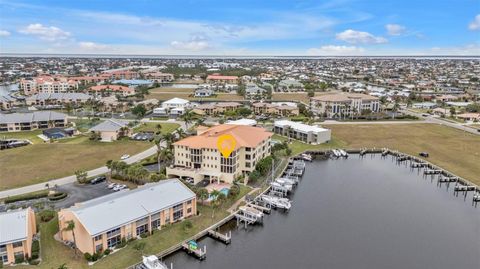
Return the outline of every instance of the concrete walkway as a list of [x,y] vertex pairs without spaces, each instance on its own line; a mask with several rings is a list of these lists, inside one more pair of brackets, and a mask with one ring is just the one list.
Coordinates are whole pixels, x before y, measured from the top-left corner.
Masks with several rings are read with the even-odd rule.
[[227,211],[230,213],[233,213],[237,208],[240,204],[241,203],[245,201],[245,198],[249,195],[251,195],[257,191],[261,189],[259,188],[255,188],[250,191],[250,192],[245,195],[240,199],[235,202]]

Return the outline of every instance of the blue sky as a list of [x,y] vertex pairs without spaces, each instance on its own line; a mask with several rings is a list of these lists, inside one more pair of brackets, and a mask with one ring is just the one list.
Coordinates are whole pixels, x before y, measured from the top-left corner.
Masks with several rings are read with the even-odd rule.
[[480,55],[480,0],[338,0],[324,1],[278,0],[204,1],[196,0],[158,1],[132,0],[104,1],[98,0],[80,1],[8,1],[0,0],[0,53],[75,53],[181,55],[420,55]]

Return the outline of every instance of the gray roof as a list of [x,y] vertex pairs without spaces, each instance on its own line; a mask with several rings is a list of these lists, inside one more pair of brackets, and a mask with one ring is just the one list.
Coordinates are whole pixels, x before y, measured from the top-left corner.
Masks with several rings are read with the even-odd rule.
[[59,120],[63,120],[68,116],[62,113],[51,111],[37,111],[30,113],[20,113],[0,114],[0,124],[9,123],[23,123],[43,121]]
[[76,100],[86,100],[94,98],[90,95],[89,95],[82,93],[39,93],[33,95],[26,98],[28,100],[63,100],[67,99]]
[[27,219],[28,217],[28,212],[26,208],[22,210],[18,210],[7,212],[0,213],[0,245],[14,242],[19,241],[26,239],[27,235],[27,231],[28,223]]
[[143,218],[194,198],[195,194],[187,187],[177,179],[169,179],[156,183],[148,184],[133,190],[122,191],[91,200],[74,206],[70,208],[89,233],[94,236]]
[[107,119],[101,123],[91,128],[90,127],[90,131],[98,132],[109,131],[117,131],[124,127],[127,127],[128,125],[128,121],[126,121],[115,119]]

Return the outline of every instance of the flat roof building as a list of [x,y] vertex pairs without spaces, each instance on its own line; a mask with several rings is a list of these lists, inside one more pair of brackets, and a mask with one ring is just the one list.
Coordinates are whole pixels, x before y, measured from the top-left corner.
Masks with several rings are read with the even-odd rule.
[[312,125],[302,124],[304,123],[295,122],[287,120],[280,120],[274,122],[274,132],[277,134],[302,141],[303,142],[311,144],[317,144],[326,143],[331,140],[331,130]]
[[[58,214],[60,235],[61,239],[72,242],[76,241],[77,248],[83,253],[99,253],[108,248],[113,248],[122,241],[137,237],[143,234],[149,234],[165,225],[180,221],[188,217],[196,215],[196,195],[178,179],[170,179],[141,186],[136,189],[122,191],[77,204],[69,208],[60,210]],[[73,233],[65,229],[72,220],[76,224]]]
[[24,209],[0,213],[0,261],[4,264],[12,264],[16,262],[16,260],[25,260],[31,256],[33,236],[37,234],[36,229],[36,223],[34,211],[30,208]]

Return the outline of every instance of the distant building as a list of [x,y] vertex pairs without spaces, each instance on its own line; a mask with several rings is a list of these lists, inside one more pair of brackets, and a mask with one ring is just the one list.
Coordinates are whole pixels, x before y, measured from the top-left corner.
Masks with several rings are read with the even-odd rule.
[[236,76],[225,76],[217,74],[211,74],[213,75],[208,75],[205,82],[216,85],[235,84],[239,84],[238,83],[239,78]]
[[0,132],[12,132],[27,131],[39,129],[45,129],[55,127],[65,127],[67,124],[67,115],[65,114],[52,111],[35,111],[37,112],[26,113],[22,113],[0,114]]
[[305,143],[314,144],[320,144],[329,142],[331,139],[331,130],[322,128],[315,126],[287,120],[274,121],[274,132],[277,134],[301,141]]
[[0,261],[4,264],[14,264],[17,259],[27,260],[28,258],[32,256],[32,245],[33,237],[37,234],[35,214],[31,208],[23,209],[0,213]]
[[194,97],[200,98],[203,97],[209,97],[213,95],[214,95],[214,91],[212,89],[204,88],[203,87],[201,88],[196,89],[194,93]]
[[104,71],[103,74],[108,75],[111,81],[112,80],[134,80],[138,78],[139,78],[139,73],[134,71],[126,70],[107,70],[109,71]]
[[25,95],[31,95],[37,93],[62,93],[72,91],[78,89],[78,82],[66,77],[58,76],[41,76],[33,78],[28,79],[22,78],[20,81],[19,86]]
[[114,141],[121,137],[130,135],[132,130],[128,125],[129,122],[121,120],[113,119],[107,119],[101,123],[89,129],[90,132],[94,132],[99,134],[101,138],[101,141],[108,142]]
[[[174,165],[167,168],[167,175],[183,178],[192,178],[196,184],[205,179],[215,182],[221,182],[232,183],[237,178],[242,175],[247,175],[255,169],[255,165],[262,159],[269,155],[271,146],[270,142],[272,134],[261,128],[243,125],[226,124],[220,125],[204,130],[203,129],[195,136],[188,137],[174,143]],[[224,158],[218,149],[217,144],[218,138],[222,135],[232,135],[236,141],[235,148],[228,158]]]
[[299,111],[298,107],[290,104],[276,103],[267,103],[260,102],[252,104],[252,110],[255,115],[265,115],[286,116],[295,116],[299,115]]
[[248,119],[242,118],[244,119],[233,120],[227,121],[226,124],[240,125],[251,126],[255,126],[257,125],[257,121],[253,119]]
[[265,89],[260,87],[253,83],[248,83],[245,88],[245,97],[250,99],[251,98],[260,98],[264,95],[267,94],[267,90]]
[[228,111],[233,111],[243,106],[241,105],[243,104],[236,102],[220,102],[218,103],[208,103],[199,105],[195,107],[192,111],[197,114],[200,115],[215,115],[222,114]]
[[181,68],[195,68],[196,66],[195,64],[191,63],[182,63],[178,64],[178,67]]
[[304,85],[300,82],[297,81],[293,79],[285,79],[287,80],[283,80],[278,83],[277,91],[291,92],[304,91]]
[[310,99],[310,103],[312,110],[329,118],[336,118],[347,117],[355,115],[360,115],[367,112],[372,113],[380,112],[380,105],[379,98],[374,96],[357,93],[339,93],[337,94],[330,94],[313,97]]
[[37,106],[60,105],[71,104],[74,106],[86,103],[88,101],[93,99],[93,97],[89,95],[82,93],[39,93],[25,98],[26,104],[29,106]]
[[[122,241],[137,238],[144,234],[151,234],[154,230],[159,230],[164,226],[174,223],[195,215],[197,211],[196,202],[196,195],[187,187],[177,179],[171,179],[141,186],[136,189],[117,192],[91,200],[79,203],[69,208],[60,210],[58,214],[60,236],[61,240],[74,242],[73,233],[74,233],[77,248],[83,253],[101,253],[107,249],[112,249]],[[76,224],[73,232],[65,229],[71,221]]]
[[422,102],[420,103],[416,103],[412,104],[412,108],[421,109],[433,109],[437,107],[437,104],[432,102]]
[[154,82],[150,80],[134,79],[122,79],[118,80],[112,81],[113,84],[122,84],[135,87],[142,86],[151,86],[153,83]]
[[149,79],[155,82],[160,83],[164,83],[173,82],[174,80],[174,75],[169,73],[155,72],[151,73],[147,73],[144,75],[146,79]]
[[93,93],[114,94],[119,94],[123,96],[128,96],[133,95],[135,94],[135,90],[133,87],[129,87],[120,85],[96,85],[98,86],[93,86],[88,89],[89,92]]

